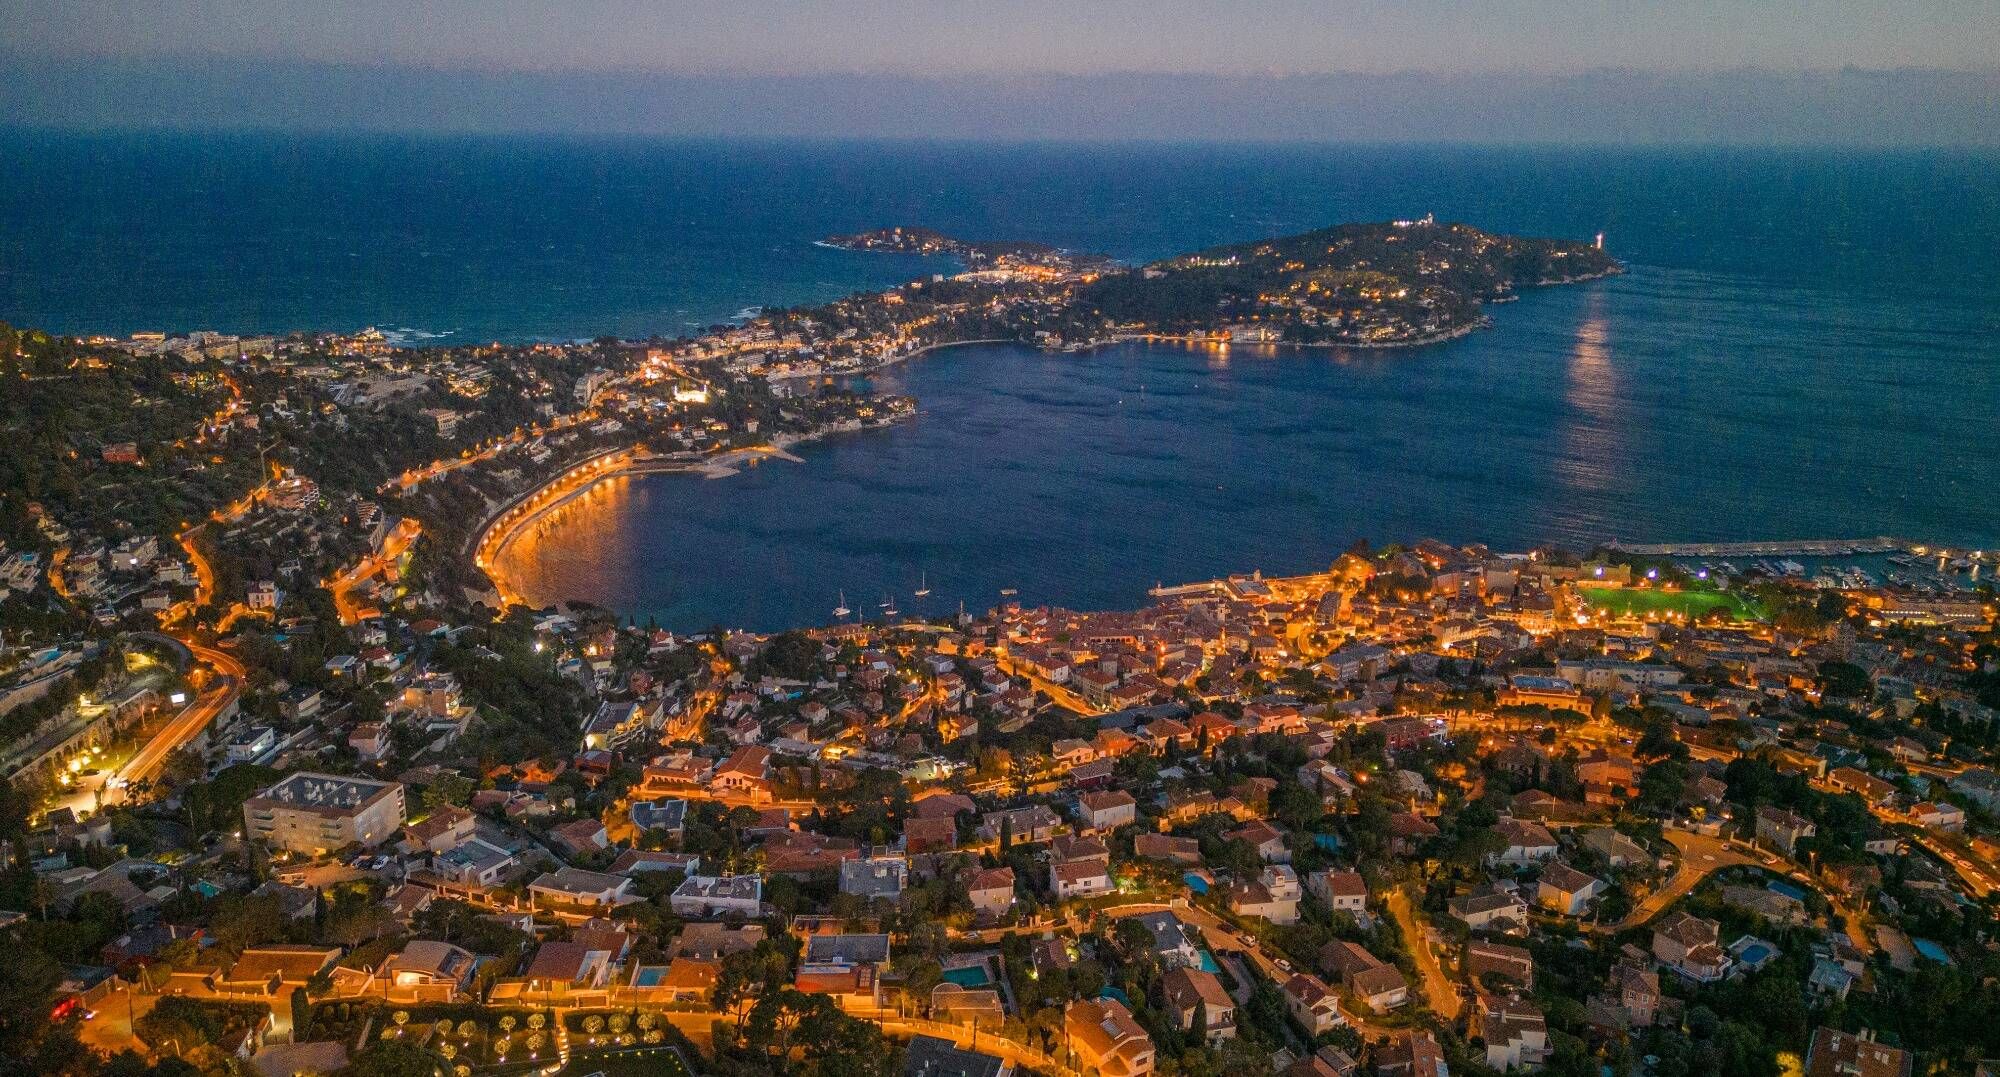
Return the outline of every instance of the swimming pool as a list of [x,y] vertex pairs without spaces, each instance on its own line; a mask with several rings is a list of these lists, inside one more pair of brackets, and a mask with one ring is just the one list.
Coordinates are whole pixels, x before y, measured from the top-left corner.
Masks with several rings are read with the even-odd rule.
[[1952,960],[1948,952],[1938,943],[1932,940],[1921,938],[1912,938],[1911,943],[1913,948],[1923,957],[1942,964],[1952,964]]
[[941,977],[946,981],[969,989],[986,987],[992,983],[984,963],[945,970]]

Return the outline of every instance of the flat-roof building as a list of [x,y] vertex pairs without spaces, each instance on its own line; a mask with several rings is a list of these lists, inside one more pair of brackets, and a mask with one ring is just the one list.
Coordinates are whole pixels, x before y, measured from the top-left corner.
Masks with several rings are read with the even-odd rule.
[[243,803],[245,835],[279,849],[310,855],[321,855],[351,844],[371,846],[395,836],[406,820],[405,789],[400,783],[308,772],[292,774]]

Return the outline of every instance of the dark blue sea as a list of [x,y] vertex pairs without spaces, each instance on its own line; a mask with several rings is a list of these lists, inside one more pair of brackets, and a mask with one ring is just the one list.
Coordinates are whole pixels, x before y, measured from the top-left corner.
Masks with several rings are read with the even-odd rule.
[[906,612],[990,607],[1001,589],[1071,606],[1134,606],[1149,585],[1256,569],[1278,574],[1320,567],[1357,539],[1480,541],[1505,549],[1554,542],[1904,535],[1953,544],[2000,546],[2000,157],[1990,153],[1352,147],[1058,146],[701,143],[13,133],[0,135],[0,318],[64,331],[390,329],[413,341],[675,334],[758,305],[808,303],[950,267],[813,247],[823,234],[907,222],[975,238],[1027,238],[1134,259],[1331,223],[1433,214],[1495,230],[1586,239],[1598,231],[1631,272],[1603,283],[1536,291],[1492,310],[1495,328],[1436,348],[1381,353],[1128,348],[1070,357],[988,345],[942,352],[895,371],[882,387],[918,396],[922,413],[912,424],[806,446],[804,465],[772,462],[725,481],[663,476],[611,484],[513,547],[505,566],[536,599],[587,598],[682,629],[721,623],[766,629],[825,621],[839,594],[869,613],[890,599]]

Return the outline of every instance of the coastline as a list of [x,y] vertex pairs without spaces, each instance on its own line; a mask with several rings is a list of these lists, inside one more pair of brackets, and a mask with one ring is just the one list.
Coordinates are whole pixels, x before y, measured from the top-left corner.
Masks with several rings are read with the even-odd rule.
[[1239,341],[1206,337],[1158,334],[1130,334],[1064,349],[1077,352],[1091,351],[1126,343],[1175,343],[1191,346],[1212,347],[1273,348],[1335,350],[1388,350],[1423,347],[1457,340],[1491,326],[1491,320],[1483,316],[1478,320],[1435,333],[1398,340],[1361,342],[1308,342],[1279,340]]
[[[740,474],[740,464],[769,457],[803,465],[806,461],[788,450],[837,434],[893,426],[892,420],[858,427],[833,427],[807,432],[775,435],[765,444],[732,448],[699,458],[655,455],[637,444],[606,450],[583,460],[493,509],[475,530],[468,548],[460,552],[487,581],[489,595],[502,609],[527,604],[518,591],[510,587],[497,571],[498,559],[525,528],[609,480],[635,475],[660,474],[700,475],[712,481]],[[554,492],[569,483],[572,488]]]
[[1013,344],[1032,348],[1015,338],[976,338],[964,340],[932,343],[910,351],[887,357],[859,372],[863,375],[888,368],[933,352],[954,347],[982,344]]
[[[771,456],[797,463],[807,462],[788,450],[839,433],[892,426],[894,419],[871,425],[827,428],[798,434],[776,434],[765,444],[726,450],[698,460],[652,456],[637,444],[606,451],[585,460],[499,506],[483,520],[470,549],[461,552],[488,581],[490,592],[502,609],[527,603],[497,575],[497,560],[522,529],[607,479],[636,474],[699,474],[711,480],[740,474],[737,464],[753,458]],[[1057,354],[1081,354],[1130,343],[1169,343],[1192,347],[1230,346],[1325,350],[1387,350],[1424,347],[1456,341],[1493,324],[1484,313],[1476,320],[1438,332],[1401,340],[1364,342],[1231,341],[1183,335],[1125,334],[1055,350]],[[981,344],[1008,344],[1035,350],[1050,351],[1015,338],[997,337],[935,342],[885,358],[853,373],[864,377],[944,349]],[[516,519],[502,521],[521,507],[547,497],[552,489],[574,480],[578,471],[608,458],[623,456],[623,460],[604,468],[581,485],[532,508]],[[1621,266],[1600,273],[1534,283],[1531,287],[1590,282],[1622,274]],[[1512,294],[1483,302],[1507,301],[1518,297]]]
[[[1238,341],[1207,336],[1180,334],[1139,333],[1119,334],[1106,339],[1078,343],[1058,349],[1048,349],[1013,338],[986,338],[935,344],[883,361],[877,369],[942,348],[981,343],[1011,343],[1032,349],[1053,351],[1063,354],[1082,353],[1127,343],[1175,343],[1193,346],[1227,346],[1333,350],[1389,350],[1424,347],[1460,339],[1493,326],[1490,316],[1483,314],[1466,323],[1436,332],[1389,340],[1333,341],[1315,342],[1278,340]],[[1621,265],[1600,272],[1569,277],[1538,280],[1524,286],[1535,288],[1587,283],[1622,275],[1625,271]],[[1513,302],[1520,298],[1517,290],[1505,294],[1481,299],[1481,306]]]

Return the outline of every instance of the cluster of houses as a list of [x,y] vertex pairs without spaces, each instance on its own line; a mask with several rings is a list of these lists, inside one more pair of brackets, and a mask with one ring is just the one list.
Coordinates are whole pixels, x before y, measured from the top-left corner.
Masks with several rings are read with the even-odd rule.
[[[1280,580],[1249,576],[1160,591],[1140,612],[1088,613],[1011,605],[921,632],[852,623],[776,638],[743,633],[687,636],[551,612],[532,621],[531,644],[588,702],[574,718],[571,749],[472,769],[454,745],[480,714],[468,680],[427,662],[430,646],[468,631],[436,620],[369,619],[348,629],[354,652],[327,660],[336,688],[271,685],[279,720],[248,724],[218,743],[229,760],[281,767],[350,749],[355,766],[295,771],[244,804],[244,830],[294,874],[334,861],[384,881],[384,909],[407,925],[435,900],[463,901],[534,939],[516,964],[421,937],[363,968],[323,961],[342,997],[608,1006],[703,1003],[728,957],[785,930],[800,940],[792,984],[862,1014],[903,1003],[891,951],[904,941],[874,914],[921,888],[947,884],[968,910],[954,931],[1033,935],[1035,961],[1064,962],[1074,912],[1141,896],[1170,908],[1137,914],[1162,973],[1154,997],[1066,999],[1063,1037],[1083,1072],[1145,1075],[1185,1043],[1155,1043],[1149,1020],[1213,1045],[1241,1037],[1245,1015],[1217,960],[1271,978],[1293,1027],[1313,1038],[1355,1029],[1364,1051],[1317,1046],[1286,1060],[1296,1074],[1443,1074],[1444,1045],[1383,1023],[1390,1014],[1452,998],[1456,1032],[1499,1070],[1533,1070],[1554,1051],[1527,938],[1550,928],[1589,939],[1614,926],[1645,926],[1650,945],[1624,947],[1584,1003],[1591,1032],[1609,1041],[1680,1018],[1676,995],[1767,968],[1781,947],[1668,901],[1631,920],[1634,899],[1674,886],[1691,864],[1658,830],[1622,824],[1643,798],[1667,828],[1777,870],[1706,883],[1722,902],[1777,928],[1815,926],[1810,888],[1861,901],[1879,881],[1857,857],[1813,858],[1824,821],[1799,797],[1742,810],[1725,777],[1729,762],[1754,758],[1818,796],[1855,798],[1867,808],[1866,856],[1923,862],[1930,841],[1975,865],[1937,872],[1940,900],[1990,851],[1979,821],[2000,802],[2000,781],[1917,717],[1950,706],[1970,722],[1968,637],[1948,626],[1893,646],[1840,622],[1811,637],[1760,626],[1611,622],[1579,607],[1575,583],[1624,573],[1428,543],[1382,557],[1345,556],[1325,573]],[[1438,970],[1372,944],[1387,915],[1384,866],[1347,852],[1368,804],[1388,860],[1478,853],[1420,910],[1404,948],[1431,948]],[[915,1003],[933,1018],[995,1029],[1014,1016],[1003,958],[992,948],[954,956],[946,982]],[[1868,953],[1831,927],[1813,944],[1811,992],[1830,1000],[1870,986]],[[826,808],[883,770],[909,795],[865,842],[827,823]],[[1861,669],[1872,694],[1846,702],[1896,732],[1873,741],[1817,712],[1835,666]],[[223,998],[250,997],[266,956],[245,951],[246,971],[196,966],[176,989]],[[1272,944],[1317,907],[1360,927],[1302,954]],[[662,961],[632,938],[632,908],[648,902],[684,921]],[[779,913],[779,883],[824,887],[861,916]],[[417,808],[403,792],[458,776],[478,785],[460,804]],[[386,692],[380,717],[347,722],[333,701],[363,682]],[[689,852],[689,834],[727,810],[731,853]],[[1282,758],[1278,776],[1210,781],[1231,758]],[[1816,1056],[1879,1058],[1895,1049],[1840,1032]],[[1500,811],[1470,834],[1451,805],[1475,789]],[[99,885],[139,901],[155,881],[113,870]],[[1274,809],[1281,793],[1318,810],[1309,829]],[[265,993],[317,958],[301,950]]]

